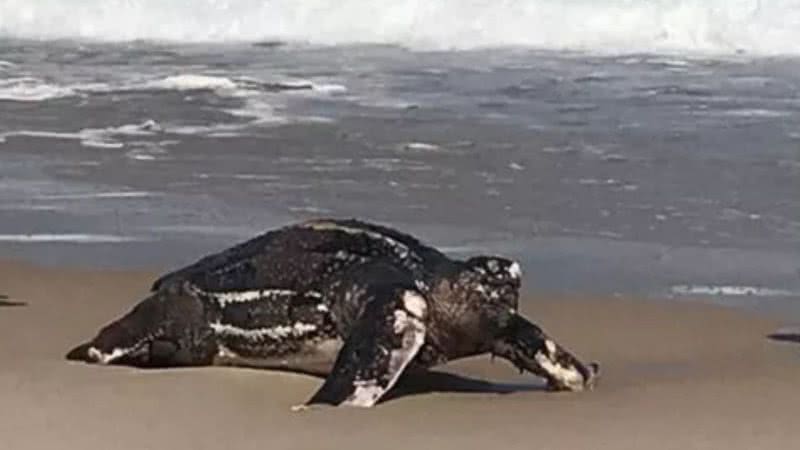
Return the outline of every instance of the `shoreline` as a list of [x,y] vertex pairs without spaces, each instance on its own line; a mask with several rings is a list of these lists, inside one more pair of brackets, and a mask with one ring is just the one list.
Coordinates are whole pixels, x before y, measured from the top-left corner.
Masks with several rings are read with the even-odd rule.
[[689,448],[790,448],[800,435],[795,425],[796,405],[800,403],[800,345],[772,341],[767,336],[787,324],[755,314],[710,305],[607,297],[554,297],[524,294],[521,311],[582,359],[599,361],[603,370],[599,385],[593,392],[575,394],[542,392],[540,379],[516,373],[510,365],[481,356],[441,366],[423,379],[404,381],[393,397],[370,410],[321,408],[292,414],[289,408],[310,396],[321,381],[317,378],[281,372],[217,367],[157,370],[94,366],[65,361],[63,353],[135,304],[145,293],[156,272],[146,271],[45,268],[26,263],[0,261],[0,294],[8,296],[2,301],[24,303],[14,307],[0,307],[0,393],[5,407],[0,410],[0,432],[9,448],[107,448],[112,441],[115,448],[218,448],[221,442],[236,448],[359,448],[363,447],[464,449],[498,445],[508,448],[682,449]]
[[[800,324],[800,282],[795,273],[795,250],[778,251],[740,248],[678,247],[649,242],[609,240],[571,236],[481,236],[474,230],[458,229],[447,236],[445,226],[393,224],[444,251],[453,258],[462,259],[477,254],[498,254],[520,261],[525,276],[524,287],[533,296],[618,296],[644,298],[679,303],[688,302],[720,305],[788,320],[790,325]],[[71,267],[89,270],[123,270],[163,272],[192,263],[200,258],[245,241],[267,230],[306,218],[302,217],[294,220],[285,219],[274,226],[236,235],[189,233],[180,236],[154,235],[149,240],[122,242],[0,242],[0,260],[52,268]]]

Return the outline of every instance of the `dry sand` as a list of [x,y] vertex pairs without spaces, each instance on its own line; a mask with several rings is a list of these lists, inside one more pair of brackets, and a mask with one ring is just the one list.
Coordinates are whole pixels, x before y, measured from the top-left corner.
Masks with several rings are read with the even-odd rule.
[[[321,380],[301,375],[232,368],[153,370],[94,366],[64,361],[63,353],[135,303],[145,292],[155,273],[41,268],[18,263],[0,263],[0,294],[7,295],[0,304],[0,449],[282,449],[387,448],[445,449],[800,449],[800,345],[770,341],[764,337],[783,324],[731,310],[707,306],[624,299],[588,298],[525,298],[524,312],[580,356],[602,362],[603,378],[595,392],[576,394],[542,392],[535,378],[519,375],[506,363],[479,358],[448,365],[439,374],[405,383],[403,393],[371,410],[322,408],[300,413],[290,413],[290,406],[308,398]],[[505,396],[491,391],[518,390]]]

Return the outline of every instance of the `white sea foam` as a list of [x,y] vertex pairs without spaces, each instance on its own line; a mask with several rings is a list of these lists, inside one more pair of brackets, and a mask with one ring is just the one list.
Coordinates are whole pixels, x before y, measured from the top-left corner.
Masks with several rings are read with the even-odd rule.
[[726,116],[739,117],[748,117],[777,118],[792,116],[792,111],[764,109],[735,109],[733,110],[724,111],[722,114]]
[[318,83],[307,80],[299,79],[294,79],[290,80],[284,80],[274,84],[274,88],[278,90],[286,90],[287,92],[301,95],[305,95],[309,93],[313,95],[336,95],[345,93],[347,91],[346,87],[340,84],[330,83]]
[[24,137],[49,138],[54,139],[81,139],[80,133],[60,132],[29,130],[20,130],[16,131],[13,131],[0,134],[0,142],[4,141],[9,137],[21,136]]
[[79,140],[83,146],[101,148],[122,148],[125,144],[114,138],[121,136],[149,136],[163,131],[162,127],[156,122],[152,120],[147,120],[138,124],[126,124],[114,127],[81,129],[75,132],[60,132],[29,130],[19,130],[0,133],[0,143],[6,141],[8,137],[28,137],[73,140]]
[[347,91],[345,86],[333,83],[319,83],[303,79],[264,80],[245,76],[229,77],[196,73],[181,73],[145,80],[136,80],[114,86],[110,85],[83,85],[76,88],[91,92],[116,92],[150,90],[192,91],[208,90],[214,91],[219,95],[236,98],[244,98],[266,93],[281,93],[323,95],[331,95],[340,94]]
[[765,297],[782,297],[799,295],[798,293],[789,290],[768,288],[764,287],[728,285],[676,285],[671,288],[671,292],[676,295],[693,295],[716,296],[742,296]]
[[423,142],[410,142],[403,145],[402,148],[406,150],[419,151],[438,151],[441,147],[435,144]]
[[103,148],[116,149],[124,147],[124,143],[120,142],[87,139],[82,141],[81,144],[82,146],[96,148]]
[[13,78],[0,79],[0,100],[5,100],[25,102],[33,102],[76,95],[76,92],[70,87],[51,84],[39,79],[31,77],[11,77]]
[[125,156],[131,160],[140,161],[155,161],[158,159],[156,156],[141,149],[137,149],[126,152]]
[[[103,128],[90,128],[69,132],[55,132],[44,130],[14,130],[0,133],[0,144],[15,136],[78,140],[83,147],[118,149],[128,147],[130,143],[121,138],[129,136],[150,136],[162,133],[185,135],[203,135],[220,138],[241,136],[249,127],[285,124],[291,121],[314,122],[327,122],[332,120],[313,116],[289,118],[276,114],[276,109],[281,109],[288,100],[286,96],[334,96],[347,91],[346,86],[330,83],[319,83],[303,79],[262,80],[250,77],[228,77],[198,73],[179,73],[170,75],[152,76],[148,78],[123,79],[104,83],[78,83],[57,85],[32,77],[14,77],[0,80],[0,100],[32,102],[68,97],[83,97],[100,94],[146,91],[175,91],[179,92],[210,91],[219,97],[236,99],[241,105],[222,110],[232,116],[247,119],[233,123],[217,123],[206,125],[186,125],[179,123],[158,123],[153,120]],[[135,149],[128,152],[128,158],[139,161],[150,161],[163,159],[152,152]],[[4,20],[0,16],[0,30]]]
[[181,91],[186,90],[233,90],[237,89],[237,83],[230,78],[197,74],[179,74],[145,82],[139,85],[133,85],[129,87],[132,89],[147,89],[170,90],[177,90]]
[[67,194],[61,194],[43,195],[36,198],[38,200],[70,200],[93,199],[122,199],[145,198],[153,197],[159,194],[146,191],[111,191],[109,192],[91,192]]
[[[286,102],[279,95],[332,96],[348,91],[343,85],[328,83],[318,83],[301,79],[287,79],[276,81],[268,81],[247,77],[230,77],[216,76],[199,73],[184,73],[165,76],[159,76],[148,79],[122,80],[112,83],[81,83],[57,85],[32,77],[14,77],[0,80],[0,100],[34,102],[74,96],[141,91],[211,91],[219,97],[234,98],[241,101],[241,106],[223,110],[230,115],[250,119],[247,123],[228,124],[224,123],[201,126],[193,126],[161,124],[151,120],[136,124],[129,124],[101,129],[85,129],[72,133],[56,133],[47,131],[27,130],[14,131],[0,134],[0,143],[5,142],[8,136],[42,137],[80,140],[83,146],[99,148],[121,148],[126,145],[114,136],[151,135],[161,132],[180,134],[203,134],[218,137],[240,136],[243,129],[255,125],[284,124],[289,120],[275,113],[276,108]],[[294,120],[318,122],[327,120],[319,117],[299,117]],[[0,17],[0,29],[2,29],[2,17]],[[149,159],[145,156],[139,159]]]
[[[34,102],[69,97],[84,96],[91,93],[103,93],[113,91],[115,87],[105,83],[84,83],[58,84],[54,82],[26,75],[24,76],[12,76],[0,80],[0,100],[24,102]],[[0,70],[4,70],[4,66],[0,65]],[[5,66],[10,69],[16,66]],[[2,3],[0,3],[0,11],[2,11]],[[2,17],[0,17],[0,25],[2,22]]]
[[97,234],[84,234],[78,233],[56,234],[50,234],[45,233],[41,234],[0,234],[0,242],[35,243],[114,243],[136,242],[145,239],[128,236]]
[[793,0],[593,0],[444,0],[425,2],[414,0],[269,0],[93,0],[71,1],[37,0],[0,0],[0,35],[24,38],[74,38],[122,41],[141,39],[199,42],[277,40],[330,44],[353,43],[393,43],[426,48],[471,48],[484,46],[521,45],[560,49],[643,51],[696,51],[729,52],[739,50],[763,54],[800,53],[800,2]]

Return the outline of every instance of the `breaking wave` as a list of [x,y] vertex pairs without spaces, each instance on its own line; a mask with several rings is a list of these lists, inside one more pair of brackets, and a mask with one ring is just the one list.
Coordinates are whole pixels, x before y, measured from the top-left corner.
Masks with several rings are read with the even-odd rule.
[[0,36],[39,39],[82,39],[106,41],[148,40],[190,42],[237,42],[274,41],[331,44],[381,43],[426,49],[467,49],[496,46],[512,46],[610,52],[662,52],[780,54],[799,54],[800,48],[800,0],[392,0],[85,0],[77,1],[49,0],[0,0]]

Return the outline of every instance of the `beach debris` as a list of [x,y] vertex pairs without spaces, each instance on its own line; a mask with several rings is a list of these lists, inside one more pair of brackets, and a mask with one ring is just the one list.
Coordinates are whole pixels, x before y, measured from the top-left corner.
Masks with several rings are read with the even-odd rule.
[[786,342],[800,343],[800,326],[792,326],[790,327],[785,327],[781,328],[770,334],[767,337],[772,340]]
[[11,300],[9,296],[4,294],[0,294],[0,307],[24,306],[28,305],[27,304],[26,302],[18,301]]

